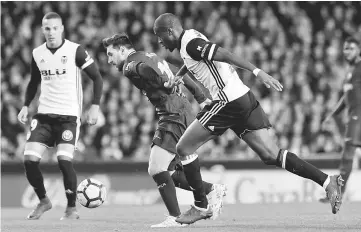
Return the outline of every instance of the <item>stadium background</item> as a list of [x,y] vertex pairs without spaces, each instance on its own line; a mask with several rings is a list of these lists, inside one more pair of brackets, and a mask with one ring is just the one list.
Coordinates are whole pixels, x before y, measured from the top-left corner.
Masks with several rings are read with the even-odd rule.
[[[155,52],[176,65],[181,65],[179,56],[175,51],[172,55],[159,46],[152,30],[154,20],[160,13],[173,12],[180,16],[186,28],[195,28],[208,36],[210,40],[244,57],[280,80],[284,87],[284,92],[269,91],[250,73],[238,69],[239,74],[247,85],[256,93],[276,130],[279,143],[302,157],[323,156],[323,153],[340,152],[342,143],[342,117],[323,131],[320,129],[322,118],[336,103],[340,96],[340,89],[345,73],[345,63],[342,57],[342,42],[347,35],[354,35],[361,39],[361,14],[357,14],[357,9],[361,9],[361,2],[301,2],[245,2],[239,3],[229,2],[54,2],[2,2],[1,29],[1,161],[18,161],[22,159],[27,127],[18,123],[16,117],[23,104],[25,89],[30,77],[29,70],[32,49],[44,42],[41,30],[41,20],[44,14],[50,11],[57,11],[63,18],[66,38],[83,45],[96,60],[104,78],[104,94],[102,99],[99,123],[95,127],[82,126],[79,144],[76,160],[92,161],[97,160],[148,160],[149,146],[155,127],[156,119],[153,108],[143,95],[123,76],[107,63],[106,55],[101,44],[101,38],[119,32],[126,31],[135,43],[137,49]],[[202,159],[234,158],[239,159],[255,159],[255,154],[229,130],[223,137],[210,142],[200,150]],[[83,73],[84,91],[84,109],[88,109],[92,96],[92,84]],[[52,152],[44,157],[44,161],[52,162],[56,160]],[[30,111],[31,116],[35,113],[38,101],[33,101]],[[198,109],[196,102],[189,96],[194,105],[194,110]]]

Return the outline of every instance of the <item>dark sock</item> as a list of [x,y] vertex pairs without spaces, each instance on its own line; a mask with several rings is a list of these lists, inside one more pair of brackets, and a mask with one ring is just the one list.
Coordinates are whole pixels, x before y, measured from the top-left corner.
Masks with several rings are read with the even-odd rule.
[[58,160],[58,164],[61,171],[63,175],[63,181],[65,189],[66,196],[68,201],[68,207],[75,207],[76,199],[77,178],[72,162],[67,160],[66,160]]
[[[183,171],[176,170],[171,176],[173,180],[176,187],[180,188],[185,190],[192,191],[192,189],[187,181],[186,177]],[[213,184],[203,181],[203,184],[205,192],[208,195],[212,190],[212,188]]]
[[202,177],[200,171],[200,167],[199,160],[197,157],[194,161],[186,165],[183,165],[184,174],[185,174],[187,181],[192,188],[194,189],[193,193],[195,201],[195,205],[198,207],[203,208],[207,208],[208,204],[208,202],[206,196],[205,189],[203,184]]
[[340,173],[341,175],[343,180],[344,180],[343,184],[345,184],[341,187],[341,191],[343,195],[346,189],[346,185],[351,173],[353,164],[353,159],[342,159],[340,167]]
[[322,186],[326,180],[328,176],[328,175],[324,173],[320,170],[311,164],[299,158],[294,154],[285,150],[281,149],[278,154],[277,159],[277,166],[281,167],[285,169],[290,172],[302,177],[312,180]]
[[170,215],[176,217],[180,215],[180,211],[176,194],[176,191],[174,183],[168,171],[165,171],[160,173],[153,176],[154,181],[157,183],[158,189],[163,200],[167,208]]
[[33,188],[39,199],[40,200],[44,199],[46,195],[46,191],[44,186],[44,182],[42,174],[40,170],[39,165],[40,162],[36,162],[28,160],[25,160],[24,163],[26,176],[30,184]]

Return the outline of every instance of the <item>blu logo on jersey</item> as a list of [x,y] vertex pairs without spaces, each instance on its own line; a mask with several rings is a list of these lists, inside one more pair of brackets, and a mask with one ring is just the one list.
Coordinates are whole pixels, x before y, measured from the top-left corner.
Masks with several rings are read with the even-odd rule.
[[40,71],[43,78],[43,80],[50,80],[56,77],[61,78],[59,77],[63,78],[66,73],[66,69],[59,70],[59,69],[52,70],[48,69],[49,70],[42,70]]

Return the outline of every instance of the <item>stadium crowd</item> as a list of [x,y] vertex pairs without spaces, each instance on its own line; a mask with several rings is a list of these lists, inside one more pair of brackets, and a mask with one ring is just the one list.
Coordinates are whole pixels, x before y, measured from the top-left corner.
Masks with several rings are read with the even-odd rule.
[[[82,44],[97,62],[104,79],[104,94],[102,98],[101,109],[102,114],[96,126],[82,125],[76,160],[144,160],[148,158],[152,136],[156,126],[156,116],[153,106],[122,74],[108,64],[105,51],[101,44],[101,38],[120,32],[126,31],[134,42],[137,49],[156,53],[177,66],[182,64],[179,55],[175,51],[171,54],[159,46],[152,30],[154,19],[163,12],[171,12],[179,15],[186,29],[193,28],[202,32],[212,41],[244,57],[281,81],[284,86],[284,92],[270,91],[250,73],[237,69],[240,76],[258,97],[276,131],[276,136],[281,146],[290,147],[292,151],[304,157],[319,155],[325,152],[340,152],[342,143],[342,118],[330,124],[325,130],[321,130],[322,119],[335,105],[339,98],[346,67],[342,57],[342,41],[350,34],[361,39],[361,14],[356,13],[361,7],[361,2],[176,2],[2,2],[1,31],[1,161],[21,160],[27,133],[29,128],[17,122],[17,115],[23,104],[25,90],[30,77],[31,50],[44,42],[41,30],[41,20],[44,14],[51,11],[57,11],[63,18],[66,39]],[[239,141],[232,131],[227,131],[226,135],[209,142],[199,150],[203,159],[221,159],[225,158],[252,159],[257,156],[243,143]],[[90,106],[92,94],[91,82],[83,73],[84,111]],[[43,159],[50,162],[56,160],[50,151]],[[30,114],[35,114],[37,107],[35,99],[30,108]],[[196,111],[200,108],[188,93]]]

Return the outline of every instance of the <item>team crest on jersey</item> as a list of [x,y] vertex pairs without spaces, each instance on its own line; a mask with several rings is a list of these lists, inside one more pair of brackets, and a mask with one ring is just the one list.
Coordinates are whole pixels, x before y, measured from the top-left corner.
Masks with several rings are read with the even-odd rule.
[[62,56],[61,61],[64,65],[67,61],[67,56]]
[[73,133],[69,130],[65,130],[62,134],[62,139],[65,141],[69,141],[73,139]]

